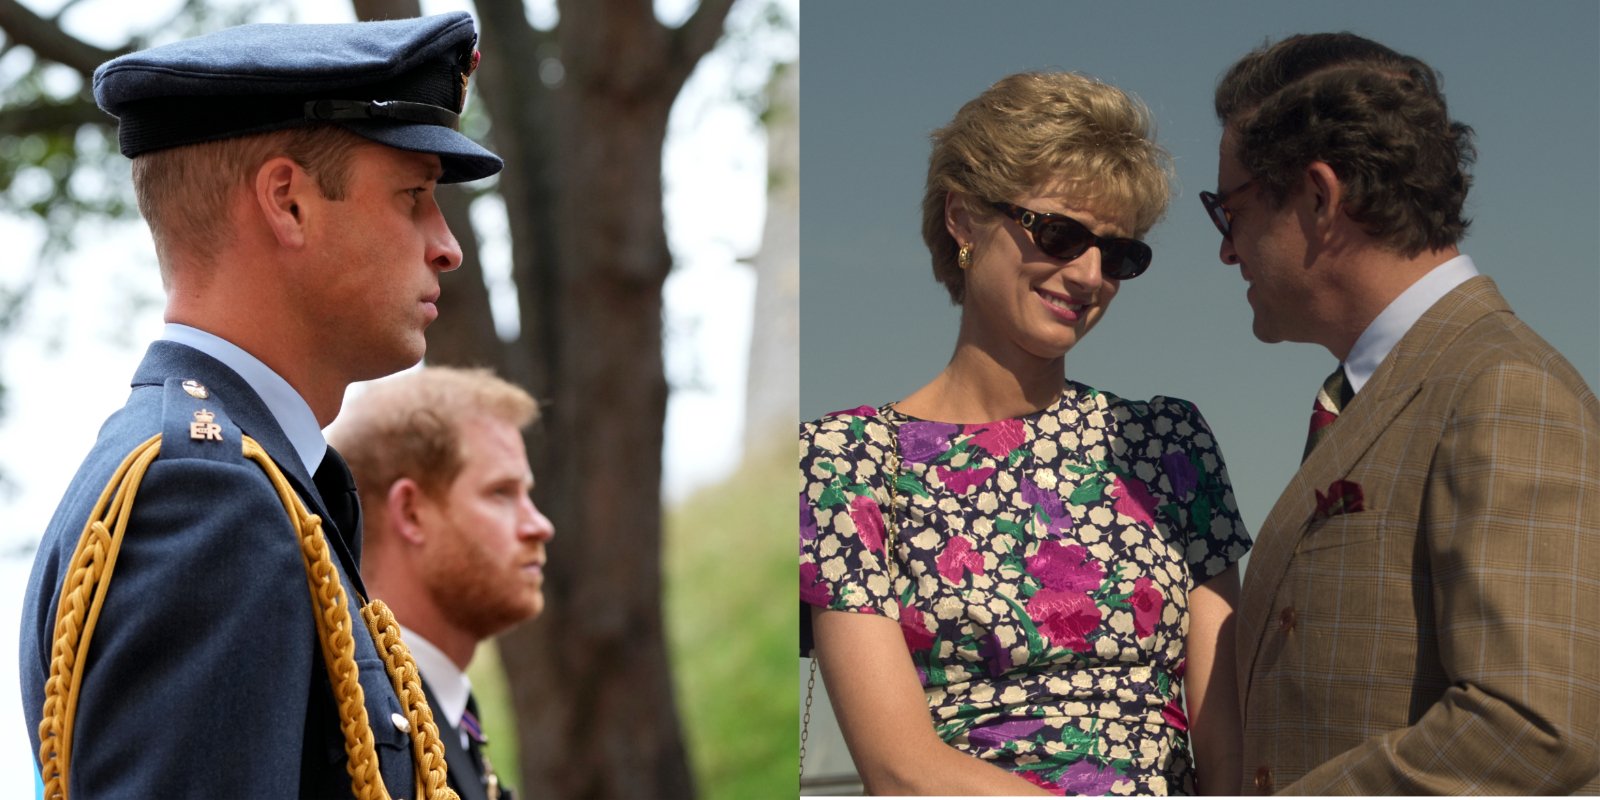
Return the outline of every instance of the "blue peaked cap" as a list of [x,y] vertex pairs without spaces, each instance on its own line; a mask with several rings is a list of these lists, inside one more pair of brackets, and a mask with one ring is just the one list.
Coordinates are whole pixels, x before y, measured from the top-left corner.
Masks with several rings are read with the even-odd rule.
[[96,104],[119,120],[119,149],[128,157],[166,148],[321,123],[338,125],[368,139],[403,150],[438,154],[443,165],[442,183],[476,180],[500,172],[502,159],[457,131],[470,73],[477,67],[476,35],[471,17],[465,11],[412,19],[338,24],[249,24],[121,56],[98,67],[92,80]]

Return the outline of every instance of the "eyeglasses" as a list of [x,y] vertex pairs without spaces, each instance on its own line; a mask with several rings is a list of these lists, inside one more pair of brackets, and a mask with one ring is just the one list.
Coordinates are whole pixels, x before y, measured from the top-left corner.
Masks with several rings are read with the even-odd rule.
[[1209,216],[1223,237],[1230,238],[1231,234],[1232,211],[1225,206],[1226,198],[1237,194],[1253,184],[1253,178],[1221,194],[1202,191],[1198,194]]
[[1105,277],[1121,280],[1137,277],[1147,269],[1152,259],[1152,249],[1142,241],[1129,238],[1098,236],[1078,220],[1059,214],[1037,212],[1004,202],[992,202],[991,206],[1005,214],[1031,235],[1033,241],[1040,250],[1052,257],[1068,261],[1078,258],[1092,246],[1100,249],[1102,256],[1102,270]]

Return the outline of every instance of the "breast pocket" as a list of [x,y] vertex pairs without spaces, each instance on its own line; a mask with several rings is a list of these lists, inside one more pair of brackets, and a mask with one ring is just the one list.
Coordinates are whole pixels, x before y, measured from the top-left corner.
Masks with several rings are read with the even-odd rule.
[[411,750],[410,725],[395,693],[384,662],[377,659],[360,659],[357,663],[381,773],[390,795],[397,798],[411,794],[414,778]]
[[[413,761],[411,755],[410,725],[395,694],[384,663],[375,657],[356,658],[358,677],[378,762],[378,769],[390,796],[398,798],[411,796],[414,784]],[[342,733],[335,733],[329,740],[329,759],[342,766],[346,758]],[[340,765],[339,772],[345,771]]]
[[[1368,545],[1381,538],[1388,517],[1383,512],[1374,510],[1341,514],[1314,522],[1302,538],[1296,550],[1297,556],[1312,556],[1322,551],[1336,551],[1363,545]],[[1343,557],[1336,553],[1324,553],[1325,556]]]

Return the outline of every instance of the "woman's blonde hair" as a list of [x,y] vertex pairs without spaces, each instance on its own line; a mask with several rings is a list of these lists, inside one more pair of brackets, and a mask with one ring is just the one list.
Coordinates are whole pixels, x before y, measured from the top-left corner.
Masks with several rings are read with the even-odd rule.
[[1024,72],[1005,77],[963,106],[948,124],[934,132],[923,205],[923,237],[930,250],[934,275],[948,290],[954,304],[963,299],[965,273],[957,264],[958,245],[945,225],[946,195],[954,191],[978,201],[966,208],[978,220],[993,218],[988,201],[1015,201],[1019,196],[1041,188],[1071,193],[1073,201],[1094,207],[1098,214],[1113,215],[1131,222],[1130,236],[1141,237],[1161,218],[1171,197],[1173,172],[1170,155],[1154,141],[1154,121],[1144,103],[1112,86],[1086,76],[1063,72]]

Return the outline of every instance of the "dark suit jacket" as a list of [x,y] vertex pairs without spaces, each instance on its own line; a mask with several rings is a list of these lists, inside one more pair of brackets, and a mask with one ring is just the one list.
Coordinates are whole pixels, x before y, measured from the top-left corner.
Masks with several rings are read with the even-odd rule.
[[487,800],[483,779],[467,750],[462,745],[459,729],[451,725],[442,712],[432,688],[424,676],[423,685],[429,706],[435,710],[434,719],[445,747],[449,786],[456,791],[461,800]]
[[[1600,402],[1570,364],[1514,316],[1490,279],[1478,276],[1445,295],[1408,331],[1306,460],[1262,525],[1239,602],[1238,649],[1246,787],[1300,794],[1545,794],[1600,790],[1600,483]],[[1362,487],[1362,509],[1342,514],[1325,498],[1354,495],[1331,490],[1337,480]]]
[[[163,432],[162,452],[143,479],[89,653],[77,708],[69,782],[74,797],[339,798],[351,796],[339,722],[319,648],[306,576],[294,529],[264,471],[242,456],[239,435],[248,433],[271,455],[310,510],[322,516],[355,626],[356,659],[385,784],[395,797],[412,794],[414,781],[409,739],[392,721],[401,708],[359,612],[358,527],[336,531],[304,465],[263,403],[239,376],[219,362],[185,345],[159,341],[150,347],[134,378],[128,402],[105,423],[43,537],[29,582],[21,631],[21,673],[24,707],[36,754],[57,606],[68,562],[92,508],[120,461],[142,441]],[[190,441],[188,425],[199,406],[215,414],[225,441]],[[180,386],[190,378],[210,390],[206,400],[193,399]]]

